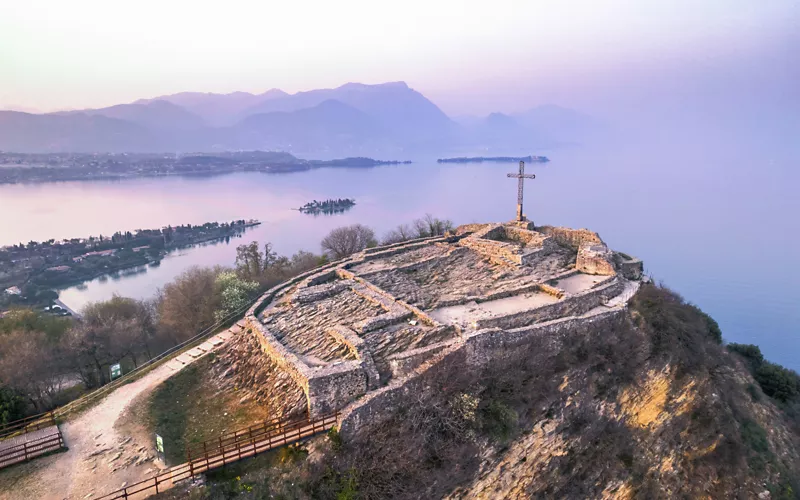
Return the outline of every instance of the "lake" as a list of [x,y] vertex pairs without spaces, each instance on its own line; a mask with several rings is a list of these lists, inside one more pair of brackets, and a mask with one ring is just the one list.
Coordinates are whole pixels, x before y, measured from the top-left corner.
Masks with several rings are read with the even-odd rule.
[[[611,247],[644,259],[646,271],[661,280],[719,320],[726,340],[759,344],[768,358],[800,371],[800,268],[796,264],[800,250],[800,201],[795,187],[800,179],[796,158],[750,152],[743,146],[681,149],[624,144],[613,147],[534,151],[551,157],[550,164],[527,166],[537,179],[526,182],[525,212],[536,223],[595,229]],[[505,176],[518,168],[515,164],[438,164],[431,157],[406,165],[365,168],[332,168],[286,174],[240,173],[209,177],[178,177],[0,186],[0,244],[103,234],[168,225],[256,218],[264,223],[227,243],[208,244],[171,254],[161,264],[127,276],[100,279],[62,291],[61,300],[78,310],[88,302],[109,298],[113,294],[145,298],[191,265],[233,265],[236,245],[249,241],[272,242],[279,253],[289,254],[301,249],[320,252],[319,242],[332,228],[358,222],[373,227],[379,236],[395,226],[428,213],[462,223],[510,220],[515,215],[516,181]],[[358,205],[343,214],[315,217],[294,210],[312,199],[355,198]]]

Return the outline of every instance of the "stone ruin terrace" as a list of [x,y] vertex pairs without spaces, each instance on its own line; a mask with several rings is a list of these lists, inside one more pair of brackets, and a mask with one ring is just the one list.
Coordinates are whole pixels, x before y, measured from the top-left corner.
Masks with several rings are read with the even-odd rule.
[[264,352],[292,376],[306,394],[311,415],[339,409],[362,395],[407,375],[442,349],[493,328],[509,331],[599,312],[624,303],[641,279],[642,262],[609,250],[595,232],[549,227],[534,228],[528,223],[514,222],[505,224],[477,224],[461,226],[451,235],[417,240],[370,249],[301,276],[266,293],[246,316],[247,329],[256,336]]

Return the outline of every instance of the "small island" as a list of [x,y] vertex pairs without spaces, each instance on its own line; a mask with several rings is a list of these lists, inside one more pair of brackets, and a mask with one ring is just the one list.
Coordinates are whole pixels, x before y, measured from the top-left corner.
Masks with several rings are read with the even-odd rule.
[[329,199],[322,201],[313,200],[298,209],[300,212],[315,215],[321,215],[319,214],[329,215],[341,213],[352,208],[355,204],[355,199],[344,198],[346,199]]
[[533,156],[529,155],[524,157],[461,157],[438,159],[437,163],[480,163],[485,162],[508,163],[515,163],[521,161],[528,163],[545,163],[551,161],[546,156]]

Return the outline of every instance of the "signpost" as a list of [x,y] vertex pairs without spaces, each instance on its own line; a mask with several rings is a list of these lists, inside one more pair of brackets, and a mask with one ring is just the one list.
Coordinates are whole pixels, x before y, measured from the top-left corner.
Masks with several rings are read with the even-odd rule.
[[164,448],[163,439],[160,435],[156,434],[155,436],[156,440],[156,448],[157,454],[160,458],[162,462],[162,463],[166,464],[164,452]]
[[111,373],[111,380],[118,378],[122,375],[121,370],[121,364],[117,364],[111,365],[110,369]]

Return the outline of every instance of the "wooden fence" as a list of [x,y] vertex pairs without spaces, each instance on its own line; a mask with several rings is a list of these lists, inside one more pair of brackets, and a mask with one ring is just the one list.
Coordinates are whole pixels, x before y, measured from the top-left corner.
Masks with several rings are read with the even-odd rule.
[[287,421],[269,421],[205,442],[187,448],[187,463],[174,467],[152,478],[139,482],[98,498],[98,500],[138,500],[171,488],[178,482],[225,465],[277,448],[300,441],[305,438],[328,430],[334,426],[338,418],[338,412],[312,419],[302,419]]
[[56,425],[53,433],[44,436],[29,440],[25,440],[17,444],[13,444],[10,446],[0,447],[0,469],[18,463],[27,461],[50,452],[58,450],[64,447],[64,442],[62,434]]
[[37,431],[44,428],[56,425],[55,416],[52,411],[8,423],[4,425],[0,426],[0,440],[19,435]]

